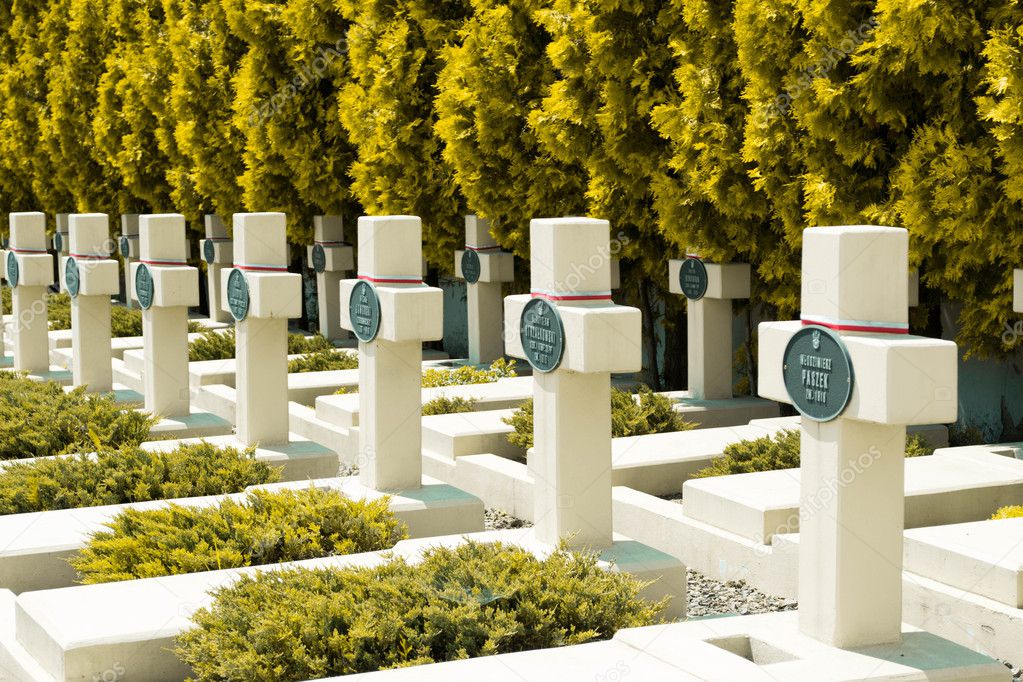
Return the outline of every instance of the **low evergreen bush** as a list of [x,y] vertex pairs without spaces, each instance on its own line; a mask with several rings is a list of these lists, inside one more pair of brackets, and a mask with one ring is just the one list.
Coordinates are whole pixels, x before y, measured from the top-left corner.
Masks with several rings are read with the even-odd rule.
[[[798,468],[800,464],[800,432],[796,430],[786,430],[769,437],[741,441],[726,446],[722,457],[714,459],[710,466],[695,473],[693,478],[702,478],[736,474]],[[906,440],[906,457],[930,456],[934,452],[920,435],[909,435]]]
[[[696,427],[695,423],[687,421],[682,415],[674,409],[674,403],[670,398],[652,391],[649,387],[641,386],[636,396],[628,392],[613,388],[611,392],[612,436],[616,438],[629,436],[690,430]],[[532,399],[528,399],[509,417],[502,419],[505,423],[513,427],[514,431],[507,436],[510,444],[526,449],[533,447],[533,433],[534,423]]]
[[492,383],[504,378],[516,377],[515,360],[507,361],[502,358],[497,360],[487,369],[481,369],[471,365],[464,365],[454,369],[430,368],[423,373],[422,386],[426,388],[460,385],[470,385]]
[[174,504],[155,510],[125,510],[107,524],[109,530],[94,533],[85,548],[69,562],[79,573],[82,584],[90,584],[266,564],[387,549],[406,536],[406,528],[389,510],[389,499],[351,500],[338,491],[310,488],[305,490],[251,491],[242,503],[227,498],[215,506],[191,507]]
[[[236,335],[234,327],[222,330],[205,330],[200,337],[192,341],[189,345],[189,362],[201,361],[234,359],[236,354]],[[319,335],[308,337],[298,333],[288,333],[288,355],[311,353],[335,349],[332,343],[323,336]]]
[[478,401],[473,399],[458,397],[439,396],[423,404],[422,411],[422,416],[428,416],[459,413],[465,413],[474,411]]
[[1019,518],[1023,518],[1023,506],[1007,506],[1001,508],[992,516],[992,520],[1006,519]]
[[288,373],[300,373],[341,370],[357,369],[359,365],[358,353],[332,348],[328,348],[315,351],[298,358],[289,361],[288,368]]
[[84,386],[66,392],[58,383],[33,381],[17,373],[0,372],[0,459],[19,459],[118,448],[125,445],[137,445],[146,440],[157,419],[151,415],[118,405],[113,395],[87,394]]
[[255,459],[254,448],[243,452],[233,448],[219,448],[207,443],[182,445],[171,452],[151,452],[128,446],[116,450],[99,452],[95,457],[80,455],[12,463],[0,471],[0,514],[10,514],[242,492],[249,486],[275,482],[280,479],[280,469]]
[[600,569],[595,556],[558,550],[542,561],[522,549],[494,544],[467,543],[454,548],[430,548],[420,564],[409,565],[399,558],[374,568],[338,568],[265,572],[246,577],[216,592],[213,604],[194,613],[196,627],[179,636],[177,654],[195,672],[190,682],[289,682],[505,653],[579,644],[608,639],[620,629],[654,624],[665,603],[648,602],[638,597],[642,584],[627,574]]
[[[142,314],[141,310],[137,308],[130,309],[120,305],[111,305],[111,333],[113,338],[138,337],[143,335]],[[71,299],[68,293],[49,294],[47,312],[50,330],[71,330]],[[199,332],[204,329],[198,322],[188,321],[188,332]]]

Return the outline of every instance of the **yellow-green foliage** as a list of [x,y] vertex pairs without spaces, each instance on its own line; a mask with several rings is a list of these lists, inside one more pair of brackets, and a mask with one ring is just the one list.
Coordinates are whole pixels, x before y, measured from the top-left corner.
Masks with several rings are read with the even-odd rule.
[[[702,478],[747,473],[799,468],[800,464],[800,432],[796,430],[778,432],[774,436],[736,442],[725,447],[722,457],[714,459],[710,466],[695,473],[693,478]],[[905,457],[930,456],[933,452],[920,435],[911,435],[906,438]]]
[[432,368],[423,372],[422,383],[423,388],[491,383],[503,378],[516,377],[515,361],[507,361],[502,358],[494,361],[488,369],[480,369],[470,365],[464,365],[453,370]]
[[405,214],[421,216],[424,227],[424,254],[432,265],[451,272],[451,252],[464,242],[463,203],[454,183],[452,170],[442,157],[442,143],[434,134],[436,82],[441,65],[440,54],[446,45],[456,40],[458,30],[471,11],[468,0],[337,0],[343,15],[352,25],[348,33],[350,79],[339,93],[339,114],[350,139],[357,151],[357,159],[350,169],[353,192],[369,215]]
[[96,456],[78,455],[12,463],[0,471],[0,514],[10,514],[233,493],[244,491],[248,486],[277,482],[281,470],[255,459],[254,450],[242,451],[232,448],[221,448],[205,443],[182,445],[170,452],[152,452],[131,446],[99,452]]
[[[610,410],[612,437],[619,437],[690,430],[698,425],[688,421],[675,409],[673,401],[665,396],[654,392],[649,387],[641,386],[636,395],[612,387]],[[507,436],[510,444],[526,449],[533,447],[534,423],[533,399],[528,399],[509,417],[502,419],[515,430]]]
[[195,626],[179,636],[177,654],[193,671],[192,682],[226,682],[233,679],[257,682],[289,682],[474,657],[607,640],[620,629],[655,624],[664,604],[648,602],[638,597],[642,584],[627,574],[600,569],[595,555],[557,551],[542,561],[523,549],[470,542],[453,549],[430,548],[421,562],[412,566],[397,558],[381,566],[266,572],[246,577],[216,592],[213,604],[194,613]]
[[[218,330],[207,330],[189,344],[189,360],[193,362],[198,361],[231,359],[235,357],[236,351],[236,334],[234,328]],[[288,333],[288,355],[324,352],[334,350],[333,345],[325,337],[318,335],[309,337],[298,333]]]
[[1023,518],[1023,506],[1007,506],[999,509],[996,512],[992,517],[992,520],[1019,518]]
[[301,373],[340,370],[357,369],[359,365],[359,357],[355,352],[331,348],[318,350],[288,362],[288,373]]
[[[143,336],[142,311],[134,307],[130,309],[120,305],[112,305],[111,310],[111,333],[113,338],[138,337]],[[67,293],[48,294],[48,305],[47,312],[50,330],[71,330],[71,299]],[[202,326],[191,320],[188,324],[188,332],[201,332]]]
[[440,396],[429,401],[423,404],[422,409],[422,415],[427,416],[460,413],[465,413],[474,411],[478,401],[473,399],[458,397],[452,397]]
[[103,448],[117,448],[123,445],[137,445],[147,439],[156,417],[118,404],[112,395],[88,395],[84,386],[66,392],[57,382],[37,382],[11,372],[0,372],[0,460],[19,459],[91,451]]
[[266,564],[387,549],[407,536],[405,527],[389,510],[389,498],[351,500],[338,491],[310,488],[305,490],[251,491],[240,501],[228,498],[214,506],[192,507],[175,504],[156,510],[125,510],[107,524],[109,530],[94,532],[87,545],[69,562],[79,572],[81,583],[90,584]]

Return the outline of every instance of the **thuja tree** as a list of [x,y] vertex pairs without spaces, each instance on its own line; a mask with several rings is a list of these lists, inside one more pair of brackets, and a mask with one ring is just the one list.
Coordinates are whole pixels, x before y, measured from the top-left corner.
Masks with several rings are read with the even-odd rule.
[[547,50],[552,35],[537,21],[536,11],[547,4],[546,0],[473,0],[474,15],[460,28],[459,41],[444,52],[445,65],[438,79],[436,132],[444,142],[444,155],[470,211],[490,218],[497,242],[524,258],[529,256],[529,222],[531,218],[580,214],[585,211],[585,177],[580,163],[560,161],[541,147],[534,129],[528,125],[530,114],[537,110],[556,78]]
[[113,36],[111,49],[105,60],[105,71],[99,80],[97,92],[98,105],[92,122],[97,154],[103,165],[115,171],[125,189],[125,202],[120,208],[135,212],[168,212],[172,210],[167,172],[174,163],[168,153],[171,142],[161,124],[167,118],[166,95],[170,87],[170,70],[166,26],[162,0],[110,0],[106,18]]
[[454,182],[452,169],[442,157],[442,143],[435,133],[436,115],[434,99],[443,46],[457,39],[457,31],[472,10],[467,0],[338,0],[343,14],[352,24],[348,34],[351,78],[340,94],[339,116],[359,156],[350,169],[352,190],[368,214],[409,214],[421,216],[424,228],[424,254],[432,264],[450,272],[452,251],[464,241],[463,203]]
[[[0,194],[7,198],[11,205],[31,205],[31,175],[28,171],[31,167],[25,158],[16,153],[20,145],[16,135],[24,127],[24,119],[30,116],[31,100],[27,102],[17,102],[22,98],[14,96],[26,82],[23,78],[23,70],[18,68],[18,56],[21,51],[18,36],[22,37],[25,25],[24,10],[18,12],[13,5],[5,3],[0,9],[0,36],[8,36],[8,40],[0,40],[0,91],[3,102],[0,106]],[[30,96],[27,91],[24,96],[27,100]]]
[[170,118],[173,122],[173,137],[184,161],[168,172],[172,198],[179,211],[194,219],[207,212],[218,212],[226,219],[242,208],[242,192],[238,180],[243,171],[242,154],[244,139],[229,115],[234,101],[234,79],[238,63],[245,51],[244,43],[229,30],[221,0],[166,0],[171,70],[171,87],[169,95]]

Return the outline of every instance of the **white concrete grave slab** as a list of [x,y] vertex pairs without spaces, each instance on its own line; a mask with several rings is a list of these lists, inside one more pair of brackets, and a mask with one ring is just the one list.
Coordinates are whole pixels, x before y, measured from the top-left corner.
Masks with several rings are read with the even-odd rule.
[[322,335],[331,340],[349,339],[350,335],[343,330],[340,324],[340,282],[346,274],[354,270],[354,254],[352,246],[344,242],[343,218],[339,215],[322,215],[314,217],[314,244],[308,248],[307,259],[316,274],[319,323],[319,330]]
[[455,252],[455,276],[466,281],[467,300],[469,362],[473,364],[489,364],[504,356],[504,328],[502,314],[502,283],[514,281],[514,258],[512,254],[501,250],[492,234],[490,220],[469,214],[465,218],[466,248]]
[[68,256],[62,258],[61,271],[63,286],[71,296],[72,332],[72,372],[74,386],[86,385],[93,392],[107,392],[113,389],[111,362],[111,297],[119,292],[119,271],[117,263],[109,258],[110,252],[109,222],[106,214],[76,214],[69,216],[70,244]]

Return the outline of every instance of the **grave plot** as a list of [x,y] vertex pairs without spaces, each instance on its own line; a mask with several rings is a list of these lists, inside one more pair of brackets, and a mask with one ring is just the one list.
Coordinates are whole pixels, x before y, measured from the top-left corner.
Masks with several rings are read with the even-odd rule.
[[476,365],[489,364],[504,356],[503,322],[502,317],[502,283],[514,281],[514,258],[512,254],[502,251],[492,236],[489,221],[474,215],[465,216],[465,249],[455,252],[455,275],[466,282],[467,303],[469,362]]

